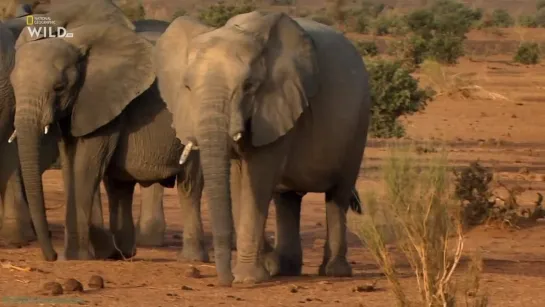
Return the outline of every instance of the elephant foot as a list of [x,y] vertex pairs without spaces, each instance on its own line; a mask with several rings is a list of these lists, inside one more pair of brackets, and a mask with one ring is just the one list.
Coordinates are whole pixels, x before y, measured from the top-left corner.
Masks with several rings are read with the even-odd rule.
[[37,239],[35,234],[30,224],[26,227],[17,223],[5,223],[0,230],[0,237],[9,245],[18,247],[22,247],[27,245]]
[[234,283],[253,284],[265,281],[270,279],[271,275],[263,265],[259,264],[241,264],[237,264],[233,270],[234,279]]
[[342,258],[334,258],[326,263],[325,262],[320,265],[318,274],[321,276],[338,277],[352,277],[352,267],[344,257]]
[[95,260],[94,256],[90,251],[86,250],[79,250],[67,249],[64,254],[64,260]]
[[112,260],[126,260],[131,258],[135,256],[137,250],[133,240],[124,240],[114,237],[112,239],[114,249],[107,259]]
[[265,267],[271,276],[300,276],[302,273],[302,254],[292,254],[273,251],[265,255],[264,260]]
[[208,253],[204,247],[204,244],[198,240],[184,240],[182,250],[178,254],[178,258],[181,260],[201,262],[209,263],[210,259]]
[[110,260],[118,261],[123,260],[127,260],[136,256],[136,248],[135,248],[131,250],[124,250],[126,251],[119,249],[120,250],[116,250],[106,259]]
[[164,245],[164,241],[165,231],[166,227],[165,224],[159,221],[151,221],[142,223],[137,227],[136,232],[136,239],[137,245],[141,246],[154,247],[159,247]]

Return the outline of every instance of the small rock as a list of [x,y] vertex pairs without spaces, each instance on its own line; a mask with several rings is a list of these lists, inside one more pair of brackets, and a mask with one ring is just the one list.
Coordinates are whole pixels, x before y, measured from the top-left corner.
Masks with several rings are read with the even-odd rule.
[[181,239],[182,237],[178,234],[173,234],[172,237],[174,239]]
[[44,284],[43,287],[44,294],[48,295],[52,295],[55,296],[63,294],[63,290],[61,284],[57,282],[48,282]]
[[214,287],[214,284],[208,284],[205,286],[210,287]]
[[78,280],[71,278],[67,280],[66,280],[64,284],[64,290],[68,292],[83,292],[83,286]]
[[291,293],[298,293],[298,288],[296,287],[291,287],[290,290]]
[[324,285],[328,285],[333,284],[329,281],[321,281],[317,283],[320,283],[318,284]]
[[376,291],[375,285],[365,285],[363,286],[355,286],[352,290],[352,292],[372,292]]
[[181,290],[192,290],[194,289],[188,286],[183,285],[181,288]]
[[172,297],[178,297],[178,294],[174,293],[168,293],[165,295]]
[[101,276],[97,275],[92,275],[88,283],[88,286],[93,289],[100,289],[104,288],[104,280]]
[[190,278],[201,278],[202,276],[200,272],[196,267],[192,266],[191,266],[184,272],[184,276]]
[[309,302],[313,301],[313,299],[311,298],[306,298],[306,301]]
[[527,167],[523,167],[519,169],[519,173],[522,174],[528,175],[530,172],[528,168]]

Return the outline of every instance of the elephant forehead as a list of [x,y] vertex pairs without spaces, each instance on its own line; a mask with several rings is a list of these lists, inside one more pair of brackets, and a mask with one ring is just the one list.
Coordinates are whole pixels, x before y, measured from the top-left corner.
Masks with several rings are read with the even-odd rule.
[[16,55],[20,60],[18,62],[18,66],[37,65],[41,66],[45,65],[54,67],[60,69],[72,62],[77,58],[77,53],[66,43],[62,43],[62,41],[58,39],[45,39],[39,41],[31,42],[24,45],[17,51]]

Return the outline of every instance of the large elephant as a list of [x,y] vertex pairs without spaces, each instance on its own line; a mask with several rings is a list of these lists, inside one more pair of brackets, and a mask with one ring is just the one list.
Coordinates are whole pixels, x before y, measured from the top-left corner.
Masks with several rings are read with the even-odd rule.
[[[35,240],[36,236],[33,230],[27,203],[25,197],[20,176],[19,163],[16,145],[13,141],[13,124],[15,109],[15,99],[9,78],[15,58],[15,41],[26,25],[25,16],[32,13],[29,5],[17,4],[15,0],[10,3],[4,3],[9,11],[5,11],[6,16],[11,18],[0,22],[0,155],[0,237],[10,244],[23,245],[31,241]],[[47,168],[53,161],[56,154],[56,145],[46,152],[51,153],[41,157],[41,170]],[[53,144],[45,141],[43,145],[47,147]]]
[[[16,44],[16,60],[10,79],[14,89],[16,100],[15,124],[23,180],[32,218],[44,257],[48,261],[56,261],[57,255],[47,234],[48,225],[44,208],[43,187],[37,163],[40,154],[38,145],[44,134],[58,133],[67,202],[65,237],[65,259],[90,259],[117,256],[129,257],[135,254],[134,227],[132,216],[132,202],[134,187],[137,182],[145,186],[158,182],[170,188],[178,181],[178,193],[184,216],[183,257],[207,262],[208,256],[204,248],[200,204],[203,183],[198,155],[184,149],[171,126],[172,118],[158,92],[152,65],[152,43],[134,31],[134,26],[110,0],[88,1],[70,2],[59,8],[52,7],[48,16],[71,33],[73,37],[55,38],[35,38],[22,34]],[[114,240],[90,222],[91,209],[100,181],[104,178],[110,209],[110,229],[114,235]],[[189,162],[182,167],[179,162],[180,157]],[[112,254],[113,248],[121,251],[121,255]],[[35,58],[36,62],[27,62],[26,58]]]
[[[174,118],[176,134],[184,145],[198,147],[205,181],[212,226],[216,266],[220,285],[229,286],[234,282],[258,282],[270,277],[262,251],[264,229],[270,199],[274,197],[277,216],[276,255],[281,274],[300,274],[302,254],[299,232],[299,218],[302,195],[306,192],[324,192],[326,201],[327,237],[319,273],[330,276],[346,276],[351,274],[351,267],[347,260],[346,213],[352,203],[358,211],[358,198],[354,188],[366,143],[371,103],[366,69],[359,53],[342,34],[325,25],[304,19],[293,19],[282,13],[263,13],[255,11],[233,17],[222,27],[215,29],[204,25],[189,17],[178,17],[157,41],[154,56],[160,92]],[[231,272],[229,240],[232,234],[231,200],[235,210],[237,237],[237,265]]]
[[[19,245],[35,240],[36,236],[31,221],[29,212],[20,177],[19,162],[13,126],[15,109],[15,99],[9,78],[15,55],[15,40],[26,26],[26,16],[35,13],[47,13],[46,7],[38,1],[34,1],[33,5],[21,3],[13,7],[14,11],[8,14],[15,17],[0,24],[0,58],[2,63],[0,77],[3,81],[0,91],[2,99],[0,101],[0,196],[2,201],[0,205],[0,237],[10,244]],[[137,227],[137,244],[143,246],[163,246],[166,226],[163,210],[163,187],[159,184],[154,184],[149,187],[141,187],[142,204]],[[143,20],[135,22],[135,31],[153,43],[164,30],[169,26],[167,22],[152,20]],[[41,172],[45,171],[58,157],[57,143],[50,133],[44,137],[41,159]],[[102,210],[99,193],[95,201],[94,218],[97,225],[102,225]]]

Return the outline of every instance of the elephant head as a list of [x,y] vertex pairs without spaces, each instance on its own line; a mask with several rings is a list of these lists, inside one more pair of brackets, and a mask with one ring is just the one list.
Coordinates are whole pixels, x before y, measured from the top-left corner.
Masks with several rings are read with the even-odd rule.
[[[106,4],[110,1],[79,1],[80,9],[76,11],[74,3],[50,13],[57,25],[64,25],[74,36],[62,38],[32,38],[24,31],[16,42],[15,64],[10,78],[16,98],[15,123],[23,179],[32,219],[45,259],[51,261],[56,260],[57,255],[52,246],[48,233],[48,226],[45,211],[41,175],[38,164],[40,139],[49,132],[49,127],[60,127],[62,134],[68,138],[84,137],[95,132],[118,116],[131,101],[151,86],[155,78],[151,60],[152,45],[134,32],[134,26],[125,26],[126,17],[121,14],[118,19],[114,18],[118,9],[103,5],[104,16],[102,20],[98,11],[94,11],[92,5]],[[89,21],[85,21],[85,16],[90,17]]]
[[161,94],[174,117],[174,127],[178,137],[185,145],[197,145],[200,153],[211,215],[216,262],[220,283],[230,284],[232,276],[230,269],[230,247],[232,220],[230,205],[229,175],[231,150],[235,142],[253,147],[263,147],[274,142],[289,132],[308,105],[308,98],[314,96],[318,89],[318,66],[314,43],[308,35],[293,19],[282,13],[265,14],[255,11],[250,13],[238,15],[230,19],[225,26],[217,29],[210,28],[188,17],[180,17],[174,20],[156,44],[154,59]]

